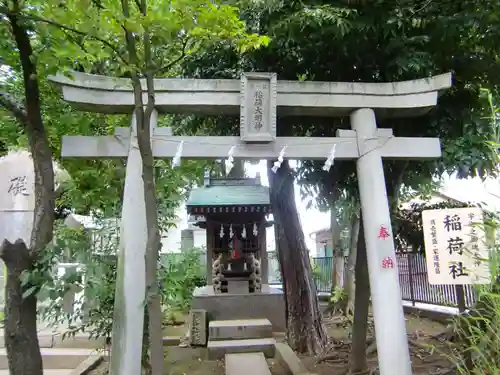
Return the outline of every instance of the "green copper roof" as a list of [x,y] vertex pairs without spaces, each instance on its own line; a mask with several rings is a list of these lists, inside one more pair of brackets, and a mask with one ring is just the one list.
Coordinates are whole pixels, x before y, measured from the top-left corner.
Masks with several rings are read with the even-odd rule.
[[210,186],[193,189],[190,194],[189,198],[187,202],[187,206],[222,206],[245,205],[270,205],[269,188],[265,186],[257,185],[234,185]]

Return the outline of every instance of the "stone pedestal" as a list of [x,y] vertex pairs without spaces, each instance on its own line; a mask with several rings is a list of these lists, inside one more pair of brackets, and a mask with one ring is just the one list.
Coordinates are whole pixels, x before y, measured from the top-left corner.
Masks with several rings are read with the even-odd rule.
[[270,287],[268,284],[263,284],[261,293],[227,293],[215,294],[211,285],[196,289],[193,294],[193,300],[192,309],[199,309],[206,310],[209,321],[216,320],[251,319],[267,318],[272,324],[274,332],[284,332],[286,327],[285,314],[285,306],[283,292],[278,289]]
[[249,283],[247,278],[232,278],[228,280],[227,288],[228,287],[227,293],[230,294],[248,294],[249,292]]

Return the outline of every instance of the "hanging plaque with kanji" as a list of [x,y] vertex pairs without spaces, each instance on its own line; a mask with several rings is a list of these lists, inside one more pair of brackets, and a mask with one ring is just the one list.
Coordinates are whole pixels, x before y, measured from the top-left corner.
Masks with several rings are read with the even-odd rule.
[[276,136],[276,106],[277,84],[277,78],[275,73],[245,73],[241,78],[240,127],[240,133],[241,139],[245,142],[261,142],[266,143],[274,141]]

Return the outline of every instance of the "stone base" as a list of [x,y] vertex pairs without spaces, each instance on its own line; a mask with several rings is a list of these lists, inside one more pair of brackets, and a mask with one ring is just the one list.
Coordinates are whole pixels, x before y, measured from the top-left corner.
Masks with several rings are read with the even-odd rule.
[[274,338],[267,338],[265,339],[251,339],[239,340],[217,341],[209,341],[207,345],[208,353],[208,360],[218,360],[223,359],[226,354],[255,353],[261,351],[266,358],[273,358],[275,355],[275,347],[276,343]]
[[233,294],[225,293],[215,294],[211,285],[196,289],[193,294],[193,298],[192,309],[201,309],[207,311],[209,321],[216,320],[247,319],[252,319],[267,318],[272,324],[273,331],[277,332],[281,332],[285,331],[286,324],[285,319],[285,308],[283,292],[264,283],[261,293]]

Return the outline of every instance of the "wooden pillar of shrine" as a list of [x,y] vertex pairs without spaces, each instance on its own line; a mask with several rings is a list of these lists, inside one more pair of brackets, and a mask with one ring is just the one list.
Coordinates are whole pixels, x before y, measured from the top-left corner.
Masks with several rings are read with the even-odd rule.
[[212,285],[212,274],[213,254],[213,238],[214,224],[208,221],[206,228],[206,281],[207,285]]

